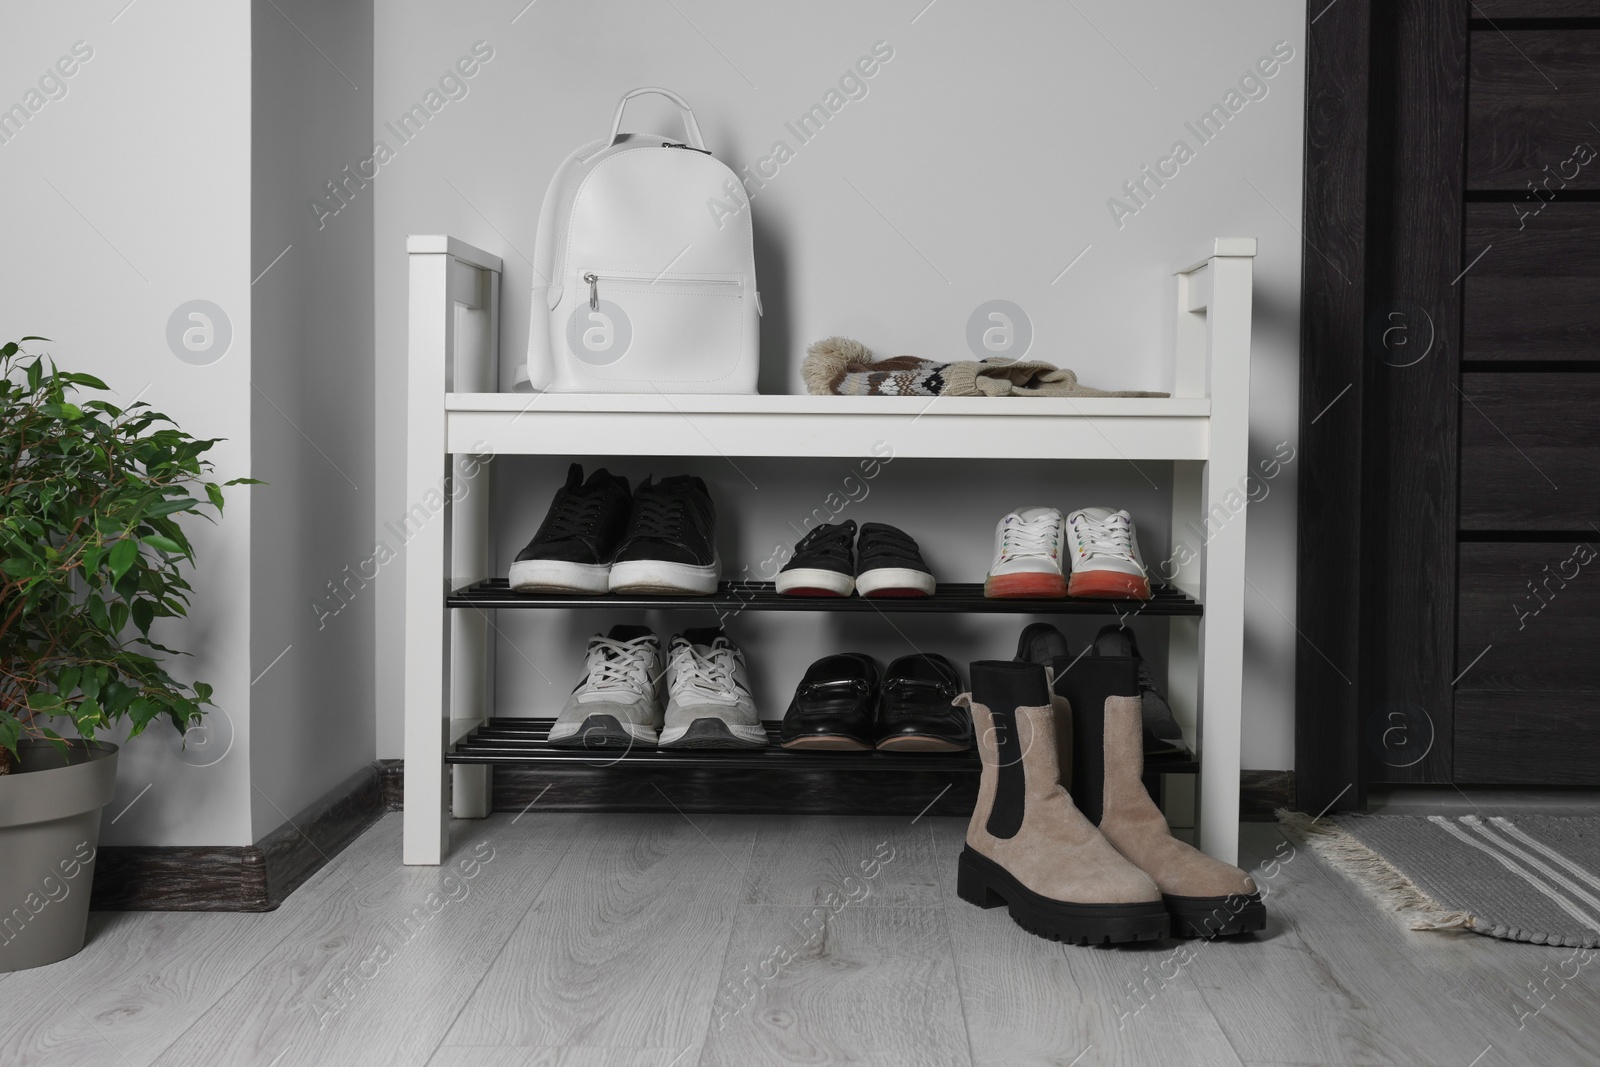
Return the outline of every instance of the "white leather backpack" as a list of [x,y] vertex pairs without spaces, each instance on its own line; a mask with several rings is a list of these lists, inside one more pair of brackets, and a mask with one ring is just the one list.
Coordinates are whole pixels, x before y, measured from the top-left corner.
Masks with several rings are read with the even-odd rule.
[[[756,290],[749,203],[737,175],[707,151],[691,108],[680,96],[661,88],[638,88],[626,94],[617,106],[609,137],[581,146],[558,168],[543,201],[534,259],[535,277],[527,362],[516,387],[567,392],[755,393],[759,359],[759,295]],[[685,127],[684,138],[619,133],[627,101],[642,94],[660,94],[678,105]]]

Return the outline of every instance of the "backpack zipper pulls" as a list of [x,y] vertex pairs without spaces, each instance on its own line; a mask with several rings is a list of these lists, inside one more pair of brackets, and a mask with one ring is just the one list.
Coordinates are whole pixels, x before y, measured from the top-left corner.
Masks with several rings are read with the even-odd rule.
[[589,306],[592,311],[598,310],[598,301],[597,288],[598,276],[591,272],[583,275],[583,280],[589,284],[590,288]]

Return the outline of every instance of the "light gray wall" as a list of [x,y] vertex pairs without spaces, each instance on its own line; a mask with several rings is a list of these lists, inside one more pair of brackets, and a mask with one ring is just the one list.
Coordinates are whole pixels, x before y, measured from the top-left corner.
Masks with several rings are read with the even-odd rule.
[[[61,367],[95,373],[113,388],[117,404],[142,399],[197,436],[228,438],[211,453],[219,480],[251,474],[252,254],[250,239],[250,19],[247,5],[195,0],[135,4],[107,0],[90,4],[7,4],[0,43],[0,108],[24,101],[59,59],[81,40],[93,55],[58,83],[22,127],[0,146],[0,336],[45,335]],[[242,845],[252,841],[249,728],[251,720],[251,490],[234,488],[220,525],[189,524],[199,559],[189,620],[157,627],[158,641],[194,654],[174,664],[174,674],[212,682],[218,707],[204,745],[198,735],[183,753],[177,732],[159,723],[123,749],[116,792],[101,828],[105,844]],[[167,343],[169,316],[196,298],[215,303],[232,329],[231,345],[206,366],[181,361]]]
[[[1034,325],[1033,355],[1073,367],[1092,386],[1163,389],[1171,383],[1173,268],[1215,236],[1258,236],[1251,453],[1257,460],[1296,440],[1297,354],[1304,10],[1264,0],[1190,4],[904,2],[866,5],[835,1],[757,10],[730,0],[590,4],[397,1],[378,8],[374,132],[395,151],[375,182],[376,528],[407,511],[403,488],[406,233],[448,232],[505,257],[504,348],[515,358],[525,343],[537,211],[552,170],[576,145],[605,134],[616,98],[635,85],[666,85],[690,99],[711,148],[732,165],[753,164],[784,139],[795,154],[752,202],[764,318],[762,389],[800,392],[799,361],[807,342],[841,332],[885,353],[965,358],[967,318],[981,302],[999,297],[1020,304]],[[990,525],[1008,505],[1126,503],[1140,523],[1148,555],[1165,543],[1164,471],[1093,465],[1046,473],[1029,465],[918,465],[894,465],[855,517],[894,521],[927,543],[943,576],[978,578],[987,562]],[[1292,766],[1295,464],[1290,464],[1250,514],[1244,765]],[[1016,628],[955,619],[901,633],[860,620],[739,619],[733,632],[748,643],[768,716],[781,716],[785,691],[810,657],[846,645],[891,656],[926,640],[962,659],[1005,651]],[[810,510],[831,468],[755,464],[751,482],[716,463],[649,464],[658,474],[686,468],[713,477],[736,565]],[[614,622],[587,615],[573,625],[506,614],[499,683],[507,711],[571,686],[586,628]],[[378,754],[400,756],[401,562],[376,580]],[[497,473],[503,560],[530,535],[561,472],[553,465],[509,459]],[[478,40],[494,54],[408,143],[400,144],[383,127],[426,94]],[[894,54],[807,144],[786,129],[881,40]],[[1108,202],[1184,140],[1194,155],[1134,212],[1114,213]],[[1216,103],[1235,110],[1221,132],[1203,142],[1188,128]],[[672,133],[672,115],[644,102],[628,125]],[[1275,46],[1292,54],[1269,78],[1239,83]],[[574,442],[575,453],[598,451],[597,442]]]
[[250,568],[253,630],[250,653],[256,728],[250,754],[254,837],[263,836],[374,758],[375,717],[370,674],[374,618],[372,597],[362,595],[358,564],[372,554],[369,521],[374,505],[372,312],[372,197],[351,179],[336,227],[322,226],[310,203],[314,191],[329,199],[324,182],[344,180],[351,147],[365,139],[372,117],[372,0],[253,0],[252,155],[251,240],[254,372],[250,400],[253,475],[268,483],[254,490]]
[[[63,366],[102,376],[123,403],[142,398],[197,436],[227,438],[212,453],[219,479],[259,476],[268,486],[229,489],[223,521],[191,525],[199,557],[190,620],[157,629],[158,640],[193,653],[174,673],[212,682],[218,707],[187,742],[161,723],[124,747],[117,790],[101,832],[107,844],[244,845],[264,835],[375,755],[371,687],[372,607],[358,598],[331,619],[313,609],[344,564],[369,555],[374,497],[371,199],[344,212],[338,233],[319,233],[308,186],[339,176],[346,145],[364,140],[372,116],[371,0],[221,4],[184,0],[155,4],[108,3],[34,6],[7,12],[0,64],[17,75],[0,86],[5,108],[37,87],[44,102],[0,142],[0,239],[1,335],[42,334]],[[169,341],[169,322],[194,300],[210,301],[212,325],[232,339],[183,359]],[[69,76],[40,87],[39,79],[80,40],[91,54]]]

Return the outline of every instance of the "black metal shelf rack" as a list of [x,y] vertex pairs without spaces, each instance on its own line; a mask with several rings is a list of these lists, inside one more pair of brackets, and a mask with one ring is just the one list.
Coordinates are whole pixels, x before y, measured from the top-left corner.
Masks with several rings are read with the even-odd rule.
[[985,599],[981,583],[942,584],[933,596],[884,598],[842,597],[795,597],[779,595],[771,582],[722,582],[716,594],[704,596],[521,594],[512,592],[506,579],[492,579],[454,590],[446,599],[447,607],[489,609],[566,608],[657,609],[702,609],[722,614],[746,610],[906,613],[983,613],[994,614],[1202,616],[1203,606],[1187,594],[1168,586],[1155,586],[1151,600],[1064,598]]
[[[546,740],[553,718],[494,717],[460,740],[445,758],[451,764],[488,765],[515,773],[496,780],[496,809],[520,811],[536,802],[541,811],[610,811],[787,814],[966,815],[976,802],[980,765],[975,753],[823,752],[780,748],[777,722],[766,722],[770,746],[760,750],[664,750],[653,748],[580,749],[553,747]],[[1145,783],[1159,801],[1163,774],[1197,774],[1199,762],[1188,754],[1146,758]]]
[[[778,745],[778,723],[767,721],[770,747],[750,750],[566,749],[547,744],[551,718],[492,717],[458,741],[444,757],[449,764],[491,766],[508,773],[496,775],[494,807],[517,811],[536,800],[541,810],[731,812],[758,814],[967,814],[975,804],[980,767],[975,752],[952,754],[818,752],[784,749]],[[780,596],[771,582],[725,582],[710,596],[518,594],[505,579],[491,579],[451,591],[445,605],[457,609],[664,609],[710,613],[720,620],[746,610],[840,612],[1193,617],[1203,615],[1202,604],[1176,588],[1156,586],[1150,601],[1071,598],[988,599],[978,583],[942,584],[933,596],[913,598],[808,598]],[[1197,774],[1199,762],[1187,754],[1147,759],[1145,781],[1159,799],[1163,774]]]

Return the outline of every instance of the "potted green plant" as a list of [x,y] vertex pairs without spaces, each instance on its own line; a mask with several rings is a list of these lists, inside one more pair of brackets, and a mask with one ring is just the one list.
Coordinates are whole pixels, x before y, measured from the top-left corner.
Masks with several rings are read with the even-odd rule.
[[97,733],[124,723],[131,738],[159,718],[185,732],[211,702],[211,686],[182,683],[169,674],[160,656],[181,654],[151,639],[156,620],[186,614],[190,586],[184,576],[195,556],[179,519],[223,506],[222,487],[204,479],[213,467],[203,456],[219,439],[195,439],[141,402],[121,408],[101,398],[78,402],[81,391],[108,389],[92,375],[59,371],[53,362],[22,350],[29,337],[0,347],[0,645],[0,973],[57,961],[78,952],[83,943],[101,812],[113,795],[118,746],[96,739]]

